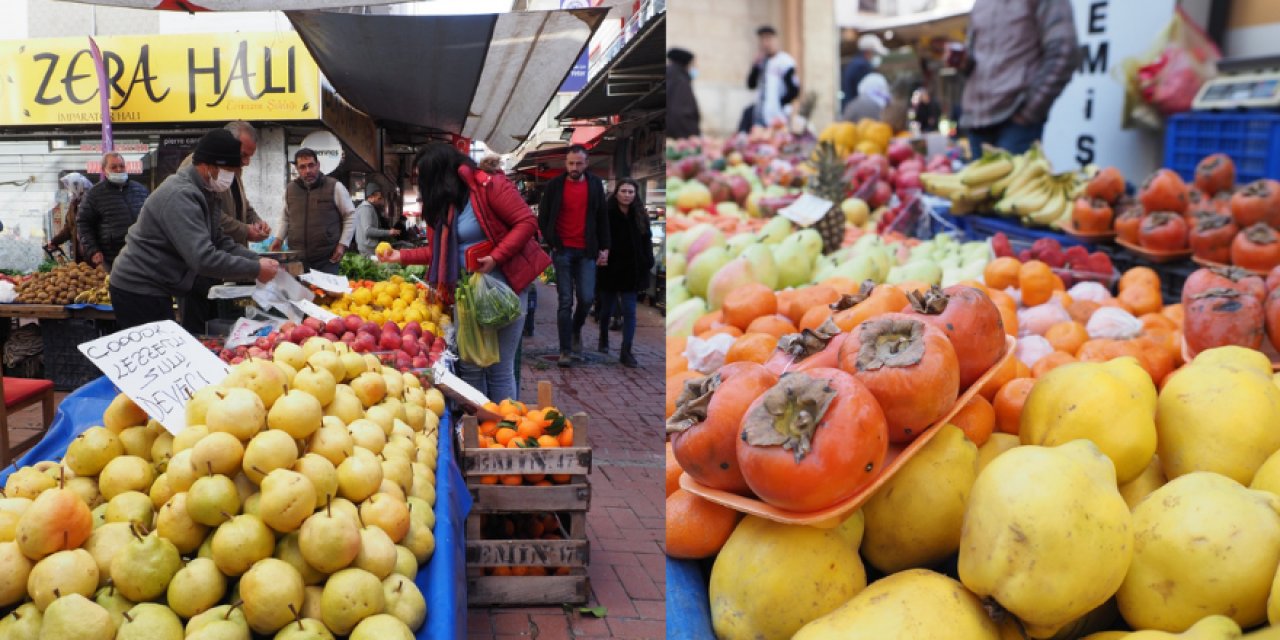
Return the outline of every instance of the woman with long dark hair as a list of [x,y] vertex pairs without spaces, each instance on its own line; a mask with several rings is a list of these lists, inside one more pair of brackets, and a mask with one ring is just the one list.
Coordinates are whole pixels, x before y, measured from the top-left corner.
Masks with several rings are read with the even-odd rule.
[[[622,316],[623,334],[619,361],[625,366],[632,368],[639,366],[632,349],[636,326],[637,293],[648,287],[650,271],[654,264],[652,237],[648,215],[636,180],[628,177],[619,179],[607,204],[611,236],[611,250],[607,266],[600,267],[598,277],[599,286],[603,294],[600,298],[600,333],[598,349],[602,352],[608,352],[608,325],[615,312]],[[616,308],[619,299],[622,307]]]
[[460,360],[459,376],[494,401],[517,398],[519,390],[515,388],[515,357],[520,341],[529,287],[552,261],[539,245],[537,220],[516,187],[503,176],[483,172],[469,157],[447,144],[432,144],[424,148],[415,160],[423,220],[431,231],[428,247],[393,252],[383,257],[385,261],[429,265],[427,280],[444,295],[451,298],[458,282],[467,275],[466,257],[468,250],[476,246],[491,247],[478,261],[475,271],[490,274],[507,284],[521,298],[522,310],[519,319],[498,330],[500,362],[487,367],[479,367]]

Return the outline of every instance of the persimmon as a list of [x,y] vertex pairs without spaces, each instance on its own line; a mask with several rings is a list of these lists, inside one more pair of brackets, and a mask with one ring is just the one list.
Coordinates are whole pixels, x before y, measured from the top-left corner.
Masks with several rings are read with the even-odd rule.
[[818,284],[830,287],[836,291],[839,295],[849,295],[855,293],[860,289],[861,283],[850,278],[838,276],[834,276],[826,279]]
[[840,294],[832,287],[824,285],[813,285],[795,290],[795,295],[791,298],[789,306],[785,308],[780,307],[779,310],[798,326],[807,311],[817,306],[823,306],[831,304],[840,298]]
[[910,303],[904,291],[892,285],[867,283],[857,294],[843,297],[834,304],[832,320],[844,332],[850,332],[857,326],[869,319],[880,315],[899,311]]
[[997,258],[988,263],[984,269],[983,276],[985,282],[989,288],[1002,290],[1008,288],[1017,288],[1019,273],[1022,264],[1017,258],[1007,256]]
[[1074,355],[1089,338],[1088,333],[1083,323],[1074,321],[1055,324],[1043,335],[1055,350],[1069,354]]
[[1278,350],[1280,350],[1280,288],[1272,290],[1263,306],[1265,328],[1271,344]]
[[1189,233],[1189,245],[1195,256],[1203,260],[1221,263],[1228,263],[1231,259],[1230,251],[1232,243],[1239,229],[1231,217],[1226,215],[1210,214],[1195,221]]
[[1265,281],[1265,285],[1268,292],[1273,290],[1280,286],[1280,266],[1276,266],[1269,271]]
[[722,303],[721,310],[723,317],[723,321],[741,330],[745,331],[753,320],[760,317],[772,315],[777,312],[777,300],[774,291],[769,287],[759,283],[752,282],[734,289],[727,294]]
[[674,455],[685,473],[707,487],[745,494],[748,488],[736,459],[736,445],[743,416],[754,401],[777,382],[777,376],[755,362],[738,362],[725,365],[715,374],[686,387],[675,413],[668,419],[667,429]]
[[1052,293],[1055,288],[1055,275],[1046,263],[1036,260],[1024,262],[1019,271],[1019,280],[1023,306],[1031,307],[1046,303],[1051,299]]
[[1210,289],[1217,288],[1231,289],[1252,295],[1261,303],[1265,303],[1267,288],[1263,278],[1248,271],[1235,267],[1216,267],[1212,268],[1201,268],[1192,273],[1184,282],[1181,299],[1182,304],[1186,305],[1193,297]]
[[1106,200],[1082,197],[1075,200],[1072,213],[1072,224],[1076,231],[1087,233],[1100,233],[1110,231],[1113,226],[1114,211]]
[[988,296],[997,307],[1000,312],[1003,327],[1007,335],[1017,337],[1018,335],[1019,325],[1017,315],[1017,303],[1012,296],[999,289],[992,289],[988,291]]
[[1145,217],[1139,228],[1139,242],[1140,246],[1156,251],[1172,252],[1186,249],[1188,245],[1188,226],[1186,220],[1181,214],[1163,211],[1152,213]]
[[950,422],[962,430],[967,438],[977,446],[981,446],[989,439],[995,428],[995,411],[988,399],[977,393],[957,413]]
[[778,314],[759,317],[752,321],[746,329],[746,333],[763,333],[771,335],[777,338],[781,338],[782,336],[797,332],[798,328],[785,316]]
[[668,441],[665,446],[665,485],[666,497],[670,497],[673,492],[679,488],[679,478],[683,471],[680,466],[674,455],[671,443]]
[[1207,349],[1231,345],[1257,350],[1261,347],[1264,335],[1264,316],[1263,307],[1254,296],[1232,289],[1214,288],[1195,295],[1187,305],[1184,333],[1187,346],[1192,354],[1197,354]]
[[819,305],[811,308],[804,313],[797,328],[802,331],[806,329],[815,329],[823,324],[827,319],[831,318],[833,312],[828,305]]
[[1061,351],[1053,351],[1039,359],[1031,368],[1032,377],[1037,379],[1056,368],[1063,365],[1078,361],[1076,357],[1072,354]]
[[731,346],[725,356],[725,363],[745,361],[763,364],[771,357],[776,348],[778,339],[768,334],[762,333],[746,333],[741,337],[737,338]]
[[895,313],[881,316],[865,323],[849,334],[840,351],[840,368],[851,374],[868,388],[880,405],[888,422],[890,442],[908,443],[946,414],[955,402],[960,388],[960,370],[954,346],[942,330],[912,314]]
[[665,552],[670,557],[684,559],[695,559],[708,558],[717,554],[735,528],[739,518],[738,512],[700,497],[682,489],[678,489],[666,498],[665,511]]
[[1188,204],[1187,185],[1176,172],[1168,169],[1159,169],[1146,180],[1141,186],[1138,193],[1138,199],[1146,212],[1169,211],[1180,214],[1184,212]]
[[1084,192],[1086,197],[1090,198],[1099,199],[1107,203],[1113,203],[1123,195],[1125,190],[1125,180],[1120,170],[1114,167],[1107,167],[1098,171],[1086,184]]
[[1002,387],[992,403],[996,418],[996,427],[1000,432],[1018,435],[1020,427],[1020,419],[1026,399],[1035,383],[1034,379],[1028,378],[1015,378]]
[[1239,267],[1261,272],[1267,272],[1280,264],[1280,237],[1274,229],[1264,223],[1258,223],[1239,232],[1233,241],[1231,251],[1232,263]]
[[666,404],[665,417],[669,418],[675,410],[675,404],[677,399],[683,390],[686,382],[703,377],[703,374],[695,371],[685,371],[666,378]]
[[1135,205],[1124,210],[1115,218],[1114,225],[1118,238],[1135,245],[1139,242],[1139,232],[1143,216],[1142,207]]
[[1221,192],[1228,192],[1232,190],[1235,184],[1236,170],[1233,160],[1227,155],[1223,153],[1214,153],[1204,158],[1197,164],[1194,175],[1194,184],[1202,193],[1209,197]]
[[754,401],[742,420],[742,436],[736,440],[738,462],[750,490],[768,504],[788,511],[813,512],[850,498],[879,476],[888,450],[888,433],[884,414],[872,393],[852,375],[838,369],[816,368],[786,376]]
[[928,291],[933,285],[927,282],[914,280],[910,280],[897,283],[895,286],[905,294],[909,294],[913,292],[922,294]]
[[934,287],[924,294],[909,294],[910,304],[906,310],[942,331],[953,347],[959,364],[960,388],[965,390],[998,362],[1005,350],[1005,334],[1000,311],[987,295],[974,288],[957,285],[942,289]]
[[1274,227],[1280,226],[1280,182],[1269,179],[1261,179],[1250,183],[1232,195],[1230,202],[1231,213],[1237,225],[1243,229],[1259,223],[1264,223]]

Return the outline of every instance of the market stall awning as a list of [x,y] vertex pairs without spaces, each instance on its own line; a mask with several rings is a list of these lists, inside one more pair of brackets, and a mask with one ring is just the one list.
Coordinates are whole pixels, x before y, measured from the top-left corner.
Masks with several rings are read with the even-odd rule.
[[649,20],[608,65],[592,77],[584,88],[557,117],[561,119],[589,119],[606,117],[632,111],[660,110],[665,108],[665,48],[665,12]]
[[328,81],[346,101],[392,132],[398,129],[449,133],[484,142],[497,153],[510,153],[524,140],[609,10],[605,8],[524,12],[489,15],[409,16],[360,15],[314,11],[288,11],[288,16]]
[[836,12],[837,27],[853,29],[861,33],[877,33],[894,30],[896,39],[910,38],[914,32],[934,31],[962,27],[966,22],[973,5],[973,0],[952,0],[923,11],[905,13],[897,15],[888,15],[859,11],[858,3],[837,3]]

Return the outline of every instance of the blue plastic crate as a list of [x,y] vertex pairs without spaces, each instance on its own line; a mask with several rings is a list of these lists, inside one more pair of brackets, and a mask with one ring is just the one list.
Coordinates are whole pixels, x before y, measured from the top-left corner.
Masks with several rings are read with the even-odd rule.
[[1263,178],[1280,179],[1280,114],[1263,112],[1216,113],[1212,112],[1193,112],[1175,115],[1168,120],[1166,132],[1164,166],[1175,171],[1186,180],[1193,180],[1196,164],[1206,156],[1218,152],[1225,153],[1235,161],[1238,183],[1242,184]]

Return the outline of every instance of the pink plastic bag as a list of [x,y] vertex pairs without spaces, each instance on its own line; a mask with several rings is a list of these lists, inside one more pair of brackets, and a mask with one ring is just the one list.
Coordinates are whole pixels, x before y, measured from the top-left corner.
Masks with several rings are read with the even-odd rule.
[[1199,26],[1194,23],[1182,9],[1178,7],[1170,24],[1162,34],[1163,43],[1156,51],[1152,59],[1136,69],[1136,83],[1144,101],[1165,116],[1190,110],[1192,102],[1205,81],[1216,75],[1216,63],[1221,57],[1220,51]]

